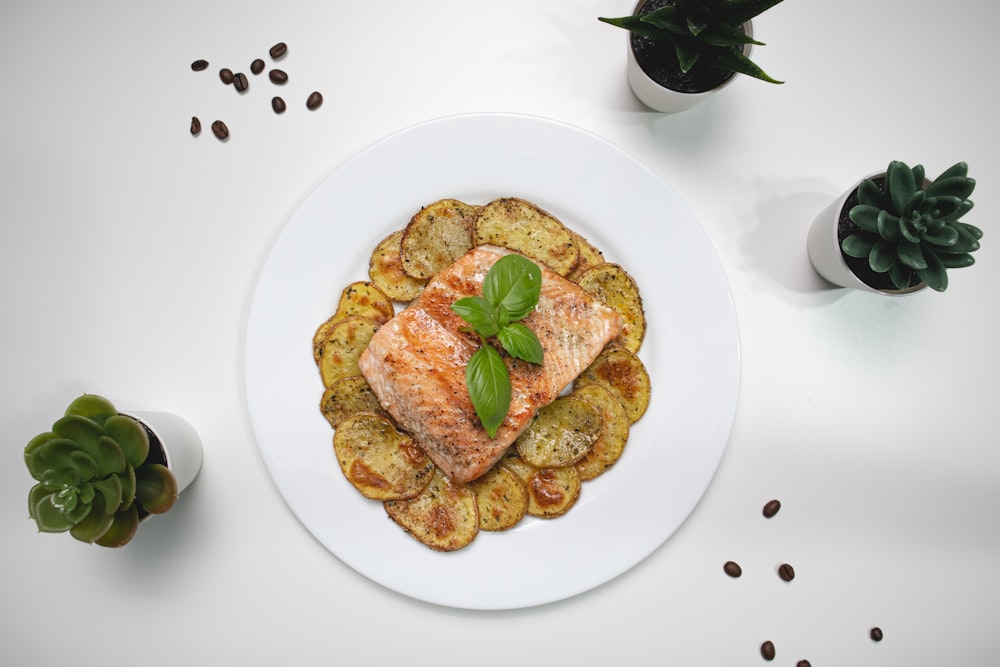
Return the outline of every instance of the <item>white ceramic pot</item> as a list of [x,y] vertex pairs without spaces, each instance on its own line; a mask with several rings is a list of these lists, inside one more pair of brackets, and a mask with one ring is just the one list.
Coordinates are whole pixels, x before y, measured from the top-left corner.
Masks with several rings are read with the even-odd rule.
[[[647,75],[638,62],[632,47],[631,33],[626,33],[627,55],[627,79],[634,94],[646,106],[656,111],[674,113],[690,109],[731,84],[740,74],[735,74],[713,89],[698,93],[681,92],[663,86]],[[747,36],[753,37],[752,20],[743,25]],[[744,55],[749,58],[752,51],[752,44],[746,44],[743,50]],[[639,0],[632,13],[637,13],[644,0]]]
[[152,435],[150,448],[157,446],[157,439],[165,454],[167,466],[173,474],[178,486],[178,494],[184,491],[196,478],[201,468],[203,459],[203,450],[201,441],[198,435],[186,421],[171,413],[136,410],[131,410],[125,413],[135,418],[148,428]]
[[901,296],[914,293],[925,288],[926,284],[922,282],[905,290],[887,289],[880,289],[870,286],[858,277],[851,269],[843,256],[838,235],[838,227],[841,214],[847,200],[858,187],[863,180],[885,177],[885,171],[871,174],[859,180],[817,215],[810,228],[807,239],[807,252],[814,269],[826,280],[836,285],[891,296]]

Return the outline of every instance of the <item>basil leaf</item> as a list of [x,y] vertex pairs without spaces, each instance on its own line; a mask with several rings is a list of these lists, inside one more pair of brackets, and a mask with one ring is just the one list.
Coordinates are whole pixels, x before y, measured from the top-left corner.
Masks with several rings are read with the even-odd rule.
[[543,364],[543,349],[537,337],[533,331],[521,323],[512,323],[498,331],[497,337],[504,348],[511,356],[536,364]]
[[484,279],[483,295],[490,304],[504,308],[511,321],[523,319],[533,310],[539,300],[541,284],[541,269],[534,263],[521,255],[511,254],[501,257],[491,268]]
[[504,420],[509,409],[511,400],[511,387],[508,370],[497,350],[485,343],[471,357],[466,367],[466,383],[471,401],[482,424],[490,438],[494,438],[500,425]]
[[451,305],[451,310],[459,315],[472,326],[480,334],[487,337],[495,335],[501,326],[498,322],[498,312],[485,298],[478,296],[472,296],[460,299]]

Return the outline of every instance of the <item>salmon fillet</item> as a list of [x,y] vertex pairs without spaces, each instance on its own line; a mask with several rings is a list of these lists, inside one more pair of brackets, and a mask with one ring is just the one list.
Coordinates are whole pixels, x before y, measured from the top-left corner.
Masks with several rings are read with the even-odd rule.
[[465,366],[480,344],[477,336],[460,330],[467,323],[449,308],[459,298],[481,294],[485,275],[500,257],[513,251],[493,246],[479,246],[433,277],[418,298],[377,331],[358,361],[359,368],[385,409],[451,480],[460,485],[487,473],[530,422],[538,409],[550,403],[594,360],[608,342],[620,333],[622,319],[616,312],[569,281],[542,266],[542,284],[538,307],[521,322],[534,331],[544,350],[544,362],[541,366],[504,356],[510,374],[512,389],[511,408],[493,439],[488,436],[479,421],[465,385]]

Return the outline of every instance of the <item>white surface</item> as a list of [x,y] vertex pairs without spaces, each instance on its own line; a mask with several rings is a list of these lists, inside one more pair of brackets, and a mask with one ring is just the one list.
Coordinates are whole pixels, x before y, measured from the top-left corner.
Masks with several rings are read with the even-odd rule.
[[[556,601],[598,586],[642,560],[676,530],[706,490],[726,446],[739,392],[739,334],[728,285],[714,250],[686,205],[657,177],[611,144],[567,125],[519,114],[470,114],[431,121],[394,133],[349,160],[309,195],[278,238],[259,278],[247,323],[246,358],[247,401],[256,439],[279,490],[303,524],[335,555],[356,570],[391,589],[424,601],[471,609],[511,609]],[[381,503],[364,500],[342,475],[331,446],[331,429],[317,408],[322,387],[308,344],[317,327],[333,313],[342,289],[354,280],[367,280],[368,261],[376,245],[428,203],[447,197],[481,205],[502,196],[521,196],[541,206],[606,251],[605,259],[625,265],[643,290],[649,332],[640,353],[654,384],[647,414],[631,428],[626,456],[602,478],[584,484],[580,499],[567,515],[551,521],[528,518],[504,534],[483,534],[460,552],[443,554],[424,547],[388,520]],[[384,182],[399,184],[386,193]]]
[[[784,86],[744,79],[694,110],[673,117],[645,111],[628,90],[621,33],[595,17],[628,13],[632,0],[478,3],[449,0],[362,2],[211,3],[43,2],[12,0],[0,4],[0,58],[4,66],[0,131],[0,306],[4,315],[0,392],[6,455],[0,470],[0,527],[3,537],[0,662],[5,665],[96,664],[109,648],[152,665],[379,665],[433,655],[438,665],[601,664],[756,665],[761,641],[775,641],[778,665],[899,665],[990,664],[1000,652],[994,621],[1000,616],[1000,411],[996,410],[1000,330],[994,286],[1000,283],[1000,147],[990,89],[998,5],[982,0],[956,0],[945,8],[929,0],[784,2],[755,20],[755,60]],[[525,113],[562,120],[604,137],[644,163],[690,206],[722,259],[739,319],[742,348],[741,394],[730,442],[713,482],[691,516],[661,548],[622,576],[569,600],[520,611],[470,612],[421,603],[376,585],[336,559],[302,527],[271,480],[254,440],[243,394],[242,339],[254,283],[279,231],[315,186],[362,148],[393,131],[440,116],[481,111]],[[63,536],[36,535],[24,505],[30,481],[21,461],[22,447],[83,389],[187,418],[203,439],[205,458],[200,476],[176,506],[120,552],[89,548]],[[975,266],[952,273],[949,290],[893,299],[830,287],[811,270],[804,246],[809,223],[843,188],[894,159],[923,164],[932,175],[963,159],[979,183],[968,220],[986,231]],[[289,43],[286,115],[270,112],[271,85],[256,76],[244,97],[217,82],[215,67],[252,61],[278,39]],[[228,144],[186,133],[191,114],[226,120],[233,134]],[[785,504],[774,520],[762,519],[759,507],[775,496]],[[315,88],[327,101],[310,115],[300,101]],[[782,560],[794,564],[798,577],[786,585],[774,573]],[[744,576],[734,581],[721,572],[729,558],[742,563]],[[199,56],[214,63],[202,76],[187,68]],[[176,643],[146,644],[149,627]],[[872,624],[886,631],[880,645],[867,639]]]

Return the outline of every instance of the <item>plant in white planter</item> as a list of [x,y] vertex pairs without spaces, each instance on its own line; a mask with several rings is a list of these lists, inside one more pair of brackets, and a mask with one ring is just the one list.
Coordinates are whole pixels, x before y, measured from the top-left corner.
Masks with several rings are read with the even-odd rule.
[[598,18],[602,21],[629,31],[628,80],[635,94],[644,104],[658,111],[679,111],[692,107],[731,81],[736,74],[743,74],[772,83],[782,83],[769,76],[749,58],[751,45],[764,45],[753,38],[752,19],[783,0],[639,0],[632,15],[618,18]]
[[25,447],[24,460],[31,475],[37,482],[29,492],[29,514],[41,532],[68,532],[77,540],[109,547],[123,546],[134,537],[141,520],[150,514],[164,513],[172,507],[180,491],[192,482],[201,466],[201,447],[196,435],[173,415],[150,413],[165,418],[165,426],[179,443],[178,460],[172,461],[159,434],[144,420],[119,413],[111,402],[99,395],[85,394],[71,402],[64,415],[53,424],[52,429],[33,438]]
[[817,272],[836,284],[890,294],[906,294],[928,287],[943,292],[948,286],[947,269],[967,267],[975,263],[972,253],[979,249],[982,230],[960,220],[974,205],[968,198],[974,190],[975,180],[968,177],[968,165],[963,162],[956,163],[934,180],[927,179],[922,165],[911,167],[900,161],[892,161],[886,171],[863,179],[820,214],[811,226],[808,242],[809,256]]

